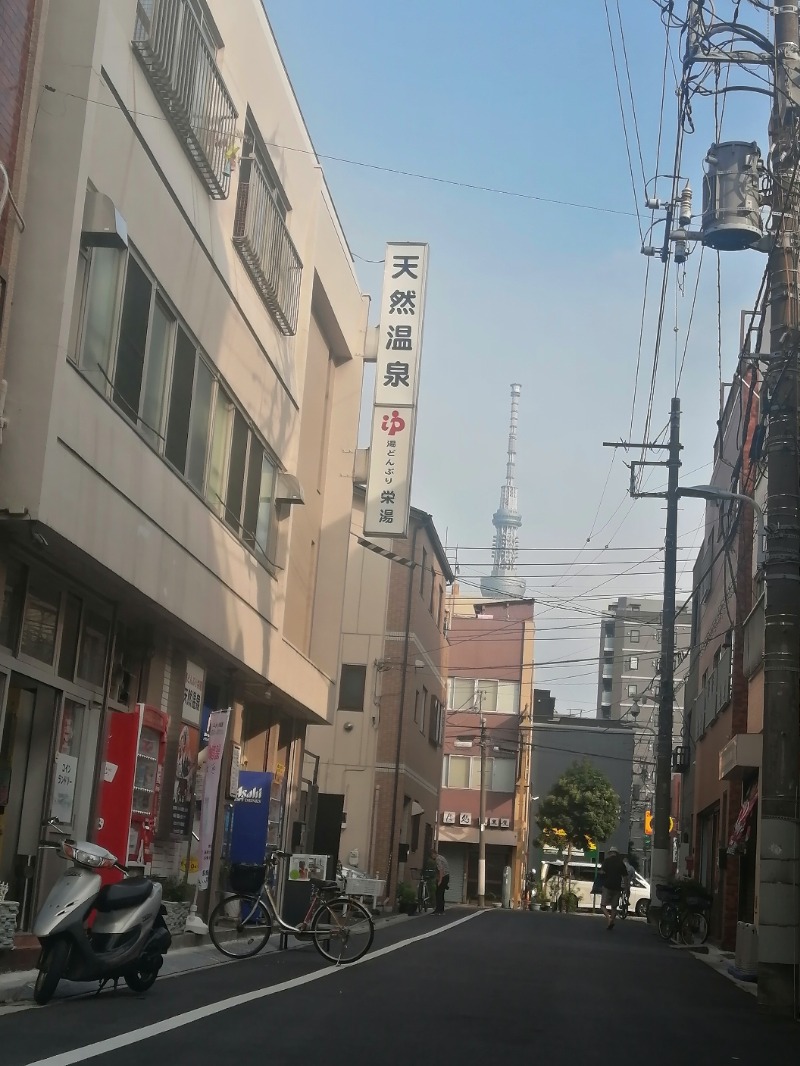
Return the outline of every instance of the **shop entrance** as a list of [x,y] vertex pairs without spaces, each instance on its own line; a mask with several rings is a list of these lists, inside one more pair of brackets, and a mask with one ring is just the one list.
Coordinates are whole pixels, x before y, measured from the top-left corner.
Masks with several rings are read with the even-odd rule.
[[37,854],[49,775],[57,693],[54,689],[13,673],[9,682],[2,739],[0,743],[0,804],[3,834],[0,838],[0,881],[8,882],[8,897],[19,901],[22,928],[26,928],[30,920]]

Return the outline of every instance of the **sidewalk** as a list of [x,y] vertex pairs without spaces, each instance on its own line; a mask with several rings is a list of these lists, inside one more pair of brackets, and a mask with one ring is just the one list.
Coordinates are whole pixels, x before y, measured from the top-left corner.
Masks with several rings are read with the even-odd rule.
[[[159,980],[209,968],[233,964],[238,961],[222,955],[211,943],[209,937],[187,933],[173,939],[173,943],[178,945],[170,950],[165,957]],[[33,1004],[33,988],[37,974],[36,970],[0,972],[0,1006]],[[54,1000],[92,994],[98,988],[97,982],[76,983],[64,980],[59,984]],[[408,920],[413,916],[401,914],[393,914],[373,919],[376,929]],[[274,932],[260,955],[265,955],[279,950],[279,934]],[[308,941],[299,941],[289,936],[288,949],[295,950],[312,946]]]

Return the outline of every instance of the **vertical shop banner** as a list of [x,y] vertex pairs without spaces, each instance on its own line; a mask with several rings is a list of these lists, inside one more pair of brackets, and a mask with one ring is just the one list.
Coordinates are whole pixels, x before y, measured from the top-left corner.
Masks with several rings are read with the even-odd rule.
[[202,890],[208,888],[212,856],[219,784],[230,711],[214,711],[209,718],[207,755],[205,770],[200,831],[198,888]]
[[235,797],[230,857],[231,863],[263,863],[266,851],[269,823],[270,795],[273,775],[267,772],[241,770],[239,774],[237,792]]
[[182,712],[183,721],[199,727],[201,720],[202,705],[205,676],[204,668],[187,659]]
[[392,242],[386,246],[383,286],[381,297],[372,428],[364,526],[364,536],[403,537],[407,534],[409,520],[416,412],[419,387],[428,257],[428,244]]
[[194,793],[194,785],[197,761],[199,738],[199,729],[183,723],[179,737],[175,779],[173,789],[171,835],[184,839],[188,836],[190,829],[190,816]]

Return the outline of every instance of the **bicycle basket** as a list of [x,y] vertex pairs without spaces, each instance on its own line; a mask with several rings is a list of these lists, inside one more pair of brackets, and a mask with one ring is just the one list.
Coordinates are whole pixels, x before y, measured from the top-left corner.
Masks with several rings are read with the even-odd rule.
[[229,879],[230,887],[234,892],[248,894],[256,894],[263,885],[266,873],[266,866],[262,864],[246,863],[233,863],[230,869]]
[[681,890],[668,885],[656,885],[656,892],[657,898],[663,902],[679,902],[681,898]]

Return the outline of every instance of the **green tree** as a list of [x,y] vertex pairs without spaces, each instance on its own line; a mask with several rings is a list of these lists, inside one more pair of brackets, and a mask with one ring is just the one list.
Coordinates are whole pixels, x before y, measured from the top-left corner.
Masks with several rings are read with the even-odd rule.
[[573,763],[558,780],[549,794],[540,805],[537,820],[539,831],[537,846],[554,847],[565,853],[563,874],[565,891],[569,891],[569,865],[574,848],[582,849],[606,841],[617,827],[620,815],[620,801],[609,780],[603,773],[585,760]]

